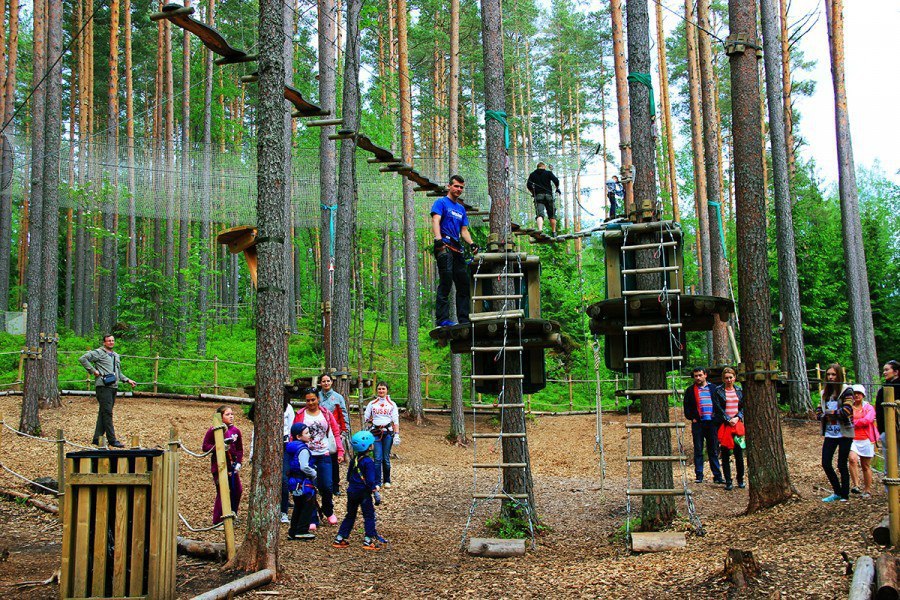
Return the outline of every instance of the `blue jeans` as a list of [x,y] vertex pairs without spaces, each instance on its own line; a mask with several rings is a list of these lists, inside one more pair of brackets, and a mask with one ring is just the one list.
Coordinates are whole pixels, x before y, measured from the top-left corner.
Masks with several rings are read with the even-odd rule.
[[[321,513],[327,517],[334,513],[332,481],[331,458],[329,454],[323,455],[311,455],[309,463],[317,471],[316,486],[321,497]],[[312,522],[318,524],[318,515],[314,515]]]
[[376,438],[374,445],[374,455],[373,457],[376,467],[377,482],[379,486],[383,483],[391,483],[390,473],[391,469],[390,458],[390,454],[393,443],[393,433],[385,432],[380,440]]
[[711,471],[715,480],[722,480],[722,475],[719,460],[719,447],[717,434],[718,426],[710,420],[692,423],[691,428],[694,452],[694,460],[696,479],[703,480],[703,449],[705,444]]
[[371,492],[366,491],[361,493],[351,493],[347,492],[347,509],[346,514],[341,523],[338,534],[341,538],[348,538],[354,526],[357,515],[358,508],[361,507],[364,520],[364,526],[365,536],[369,538],[376,537],[376,518],[373,500]]

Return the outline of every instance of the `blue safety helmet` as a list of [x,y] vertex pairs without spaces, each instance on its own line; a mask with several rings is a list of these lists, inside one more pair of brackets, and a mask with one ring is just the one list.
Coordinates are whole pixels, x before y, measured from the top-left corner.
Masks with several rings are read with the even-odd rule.
[[374,436],[369,431],[359,431],[351,436],[351,445],[356,453],[360,453],[365,452],[368,448],[374,444],[375,440]]

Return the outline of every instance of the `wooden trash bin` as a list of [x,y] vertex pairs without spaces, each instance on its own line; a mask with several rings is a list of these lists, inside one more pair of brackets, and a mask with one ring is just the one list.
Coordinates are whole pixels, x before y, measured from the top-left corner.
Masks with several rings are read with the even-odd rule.
[[61,599],[88,598],[140,598],[165,600],[175,598],[175,575],[178,502],[177,497],[178,455],[176,450],[139,449],[135,450],[102,450],[67,453],[66,460],[63,535],[60,586]]

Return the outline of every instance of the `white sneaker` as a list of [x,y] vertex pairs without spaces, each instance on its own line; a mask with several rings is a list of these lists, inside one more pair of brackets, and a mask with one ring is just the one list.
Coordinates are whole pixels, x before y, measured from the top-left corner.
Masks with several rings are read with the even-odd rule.
[[389,482],[385,482],[382,487],[385,489],[390,489],[391,487],[391,483]]
[[287,513],[282,512],[281,515],[280,522],[283,523],[290,523],[290,519]]

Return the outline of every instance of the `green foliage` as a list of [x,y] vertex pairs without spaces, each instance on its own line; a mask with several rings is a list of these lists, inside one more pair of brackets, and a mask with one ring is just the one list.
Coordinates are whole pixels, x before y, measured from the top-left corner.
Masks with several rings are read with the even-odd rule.
[[[513,501],[508,504],[500,516],[489,518],[485,523],[485,527],[499,538],[508,539],[522,539],[532,537],[532,526],[529,521],[527,510],[522,504]],[[537,522],[533,524],[534,536],[550,531],[548,527]]]

